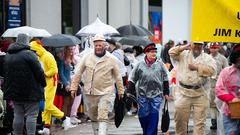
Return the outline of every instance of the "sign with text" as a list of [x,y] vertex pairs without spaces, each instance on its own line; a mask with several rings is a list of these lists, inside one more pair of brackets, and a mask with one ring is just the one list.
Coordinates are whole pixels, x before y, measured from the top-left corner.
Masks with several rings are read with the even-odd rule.
[[194,41],[198,41],[219,42],[231,42],[240,43],[240,1],[238,0],[203,0],[205,1],[199,0],[193,0],[192,3],[192,25],[191,40]]
[[20,6],[10,6],[9,4],[8,11],[8,28],[13,28],[21,26],[21,13]]

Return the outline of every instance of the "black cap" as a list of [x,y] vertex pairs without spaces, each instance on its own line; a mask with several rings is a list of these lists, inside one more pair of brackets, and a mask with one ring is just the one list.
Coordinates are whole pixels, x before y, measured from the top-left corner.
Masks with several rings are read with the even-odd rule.
[[116,41],[114,39],[110,38],[109,38],[105,40],[107,41],[106,42],[110,43],[108,44],[116,45]]

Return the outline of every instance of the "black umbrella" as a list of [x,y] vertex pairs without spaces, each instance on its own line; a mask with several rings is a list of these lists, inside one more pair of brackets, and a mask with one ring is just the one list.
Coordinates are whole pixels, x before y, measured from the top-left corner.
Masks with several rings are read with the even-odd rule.
[[125,93],[124,96],[124,97],[119,99],[118,95],[117,95],[114,103],[115,119],[114,117],[115,125],[118,128],[120,126],[123,119],[125,115],[125,110],[126,104],[130,101],[138,103],[136,97],[130,94],[129,95],[128,97]]
[[132,36],[128,36],[130,37],[124,37],[119,40],[119,44],[120,43],[123,45],[139,46],[143,46],[144,47],[153,42],[151,41],[146,37]]
[[115,116],[114,120],[115,122],[115,126],[118,128],[120,125],[125,115],[125,103],[123,98],[120,98],[119,100],[118,94],[115,99],[114,106]]
[[49,47],[58,47],[73,46],[77,44],[79,44],[82,42],[76,37],[71,35],[61,34],[57,34],[49,37],[46,37],[42,38],[41,42],[42,42],[44,46]]
[[143,27],[142,26],[130,24],[131,25],[126,25],[122,26],[117,29],[119,32],[121,36],[151,36],[153,35],[150,31]]

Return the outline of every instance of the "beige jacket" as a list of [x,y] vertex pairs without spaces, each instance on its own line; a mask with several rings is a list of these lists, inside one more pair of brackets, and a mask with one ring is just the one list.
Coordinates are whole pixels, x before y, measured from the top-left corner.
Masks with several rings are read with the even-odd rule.
[[118,61],[113,55],[108,52],[103,56],[104,57],[99,58],[93,53],[95,52],[92,52],[83,57],[83,58],[80,62],[78,68],[75,73],[72,79],[71,88],[71,90],[77,90],[77,88],[80,82],[83,72],[85,72],[84,85],[84,94],[97,95],[103,95],[111,93],[113,93],[114,87],[114,83],[116,83],[118,94],[123,94],[124,92],[123,84],[122,79],[118,65]]
[[[177,69],[177,79],[180,83],[181,82],[186,85],[196,86],[197,85],[202,87],[196,90],[188,89],[181,87],[181,85],[179,85],[179,92],[184,95],[187,96],[191,97],[195,97],[203,95],[203,93],[205,93],[204,89],[204,85],[209,81],[208,77],[210,77],[215,74],[216,64],[215,60],[209,55],[205,53],[201,53],[197,58],[194,58],[191,51],[188,50],[180,51],[180,46],[176,47],[174,47],[169,50],[169,54],[173,63],[176,65]],[[195,64],[198,66],[198,70],[196,71],[191,71],[188,67],[189,64],[192,64],[190,63]]]

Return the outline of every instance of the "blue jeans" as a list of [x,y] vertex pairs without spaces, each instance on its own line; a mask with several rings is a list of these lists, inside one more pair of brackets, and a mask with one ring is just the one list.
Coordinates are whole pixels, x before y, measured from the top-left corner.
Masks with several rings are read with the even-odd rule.
[[143,135],[157,135],[158,128],[159,114],[159,110],[162,103],[163,98],[160,96],[153,98],[150,99],[143,96],[142,96],[138,98],[139,107],[138,114],[140,123],[143,130]]
[[27,135],[35,135],[36,127],[36,123],[39,110],[39,102],[20,102],[14,101],[14,112],[13,129],[13,134],[16,135],[22,135],[23,131],[24,123],[24,118],[26,118],[26,123]]
[[230,117],[223,115],[223,122],[225,133],[225,135],[239,135],[240,133],[240,120],[231,119]]

